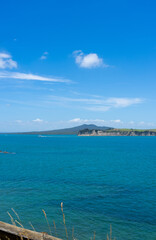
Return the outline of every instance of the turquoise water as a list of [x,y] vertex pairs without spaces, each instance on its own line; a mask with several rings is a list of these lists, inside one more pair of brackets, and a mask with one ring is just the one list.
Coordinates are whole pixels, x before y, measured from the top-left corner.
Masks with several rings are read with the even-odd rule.
[[69,236],[71,236],[73,226],[75,239],[82,240],[91,239],[96,231],[96,239],[104,239],[109,229],[111,223],[114,237],[119,240],[156,240],[156,137],[88,137],[66,136],[53,136],[41,137],[30,135],[0,135],[0,150],[6,150],[10,152],[14,152],[17,154],[0,154],[0,220],[11,223],[7,211],[15,216],[11,209],[14,208],[18,213],[24,226],[30,228],[29,221],[34,225],[35,229],[39,231],[48,232],[48,227],[41,209],[45,210],[54,235],[53,219],[55,220],[58,236],[65,238],[60,202],[64,202],[64,210]]

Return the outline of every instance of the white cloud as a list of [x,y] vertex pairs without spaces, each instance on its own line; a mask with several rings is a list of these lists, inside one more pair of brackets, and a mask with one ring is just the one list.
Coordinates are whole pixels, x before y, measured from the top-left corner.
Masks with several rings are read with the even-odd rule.
[[48,52],[44,52],[40,58],[40,60],[44,60],[47,59]]
[[98,112],[105,112],[109,110],[111,108],[108,106],[94,106],[92,107],[85,107],[86,111],[87,110]]
[[0,55],[0,69],[5,69],[9,68],[10,69],[17,68],[17,62],[13,60],[12,61],[12,56],[9,54],[1,52]]
[[[14,79],[29,80],[43,81],[52,82],[71,82],[70,80],[66,79],[56,78],[50,77],[46,77],[38,75],[37,75],[30,73],[25,73],[9,71],[3,71],[5,70],[1,71],[0,72],[0,78]],[[12,60],[12,56],[10,54],[2,52],[0,52],[0,69],[5,69],[9,68],[10,69],[17,68],[17,62]],[[45,59],[47,57],[48,53],[49,52],[44,52],[42,57]]]
[[97,124],[102,124],[106,123],[106,121],[101,119],[85,119],[76,118],[69,120],[69,123],[86,124],[92,124],[90,123],[94,124],[92,123]]
[[75,58],[76,65],[77,64],[82,68],[88,68],[105,67],[110,67],[104,63],[102,58],[101,58],[95,53],[84,54],[81,50],[78,50],[73,52],[73,55]]
[[124,123],[120,120],[119,119],[115,120],[111,120],[95,119],[87,119],[75,118],[70,120],[69,119],[69,123],[80,124],[91,124],[106,125],[111,126],[113,124],[114,126],[121,125]]
[[50,96],[50,99],[54,100],[56,102],[63,103],[63,104],[67,103],[71,104],[74,103],[74,107],[76,107],[76,103],[78,108],[82,108],[90,111],[101,112],[105,112],[113,108],[123,108],[128,107],[132,105],[139,104],[144,102],[144,100],[140,98],[102,98],[73,98],[58,96]]
[[64,79],[55,78],[45,77],[29,73],[30,74],[25,73],[15,72],[0,72],[0,78],[16,79],[27,80],[45,81],[52,82],[71,82],[70,80]]
[[39,118],[35,118],[37,119],[31,121],[39,123],[43,122],[43,120]]
[[137,98],[109,98],[108,100],[107,98],[107,103],[115,107],[127,107],[134,104],[142,103],[143,101],[143,99]]
[[52,96],[54,95],[50,96],[51,99],[61,102],[61,101],[66,102],[76,102],[80,103],[93,104],[101,104],[102,102],[102,101],[98,99],[88,98],[72,98],[68,97],[56,96]]
[[81,119],[80,118],[76,118],[68,121],[72,123],[77,123],[81,122]]
[[116,123],[122,123],[122,121],[118,119],[116,120],[111,120],[111,122]]

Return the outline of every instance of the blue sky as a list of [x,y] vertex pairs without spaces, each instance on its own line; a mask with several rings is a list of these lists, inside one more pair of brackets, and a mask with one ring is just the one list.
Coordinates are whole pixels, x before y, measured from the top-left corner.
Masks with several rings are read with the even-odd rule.
[[156,1],[118,1],[112,0],[108,1],[102,0],[57,1],[53,0],[12,1],[7,0],[1,3],[0,14],[1,29],[0,34],[0,132],[40,130],[61,128],[79,125],[85,123],[92,123],[105,126],[139,128],[156,128],[156,57]]

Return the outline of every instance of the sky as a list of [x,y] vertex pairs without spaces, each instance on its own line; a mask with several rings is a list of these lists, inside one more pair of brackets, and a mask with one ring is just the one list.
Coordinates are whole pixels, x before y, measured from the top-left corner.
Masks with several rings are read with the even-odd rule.
[[156,13],[156,1],[120,0],[95,0],[65,0],[33,0],[29,1],[13,0],[6,0],[1,2],[0,13],[0,132],[9,132],[56,129],[77,126],[83,124],[93,124],[118,128],[156,128]]

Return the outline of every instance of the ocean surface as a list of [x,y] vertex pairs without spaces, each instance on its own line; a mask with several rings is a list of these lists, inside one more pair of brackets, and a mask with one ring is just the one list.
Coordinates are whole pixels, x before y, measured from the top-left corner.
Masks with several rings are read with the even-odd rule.
[[[49,223],[51,227],[52,234],[65,239],[65,232],[60,204],[63,202],[64,211],[69,238],[74,234],[74,238],[80,240],[94,239],[94,231],[97,240],[105,239],[111,224],[113,235],[117,240],[156,240],[156,137],[88,137],[66,136],[47,136],[41,137],[33,135],[0,135],[0,150],[5,150],[13,154],[0,154],[0,221],[11,222],[8,212],[19,221],[12,208],[18,213],[21,221],[24,226],[31,229],[30,221],[36,230],[43,232],[50,232],[45,218],[42,209],[46,212]],[[56,229],[54,228],[53,221],[55,221]]]

